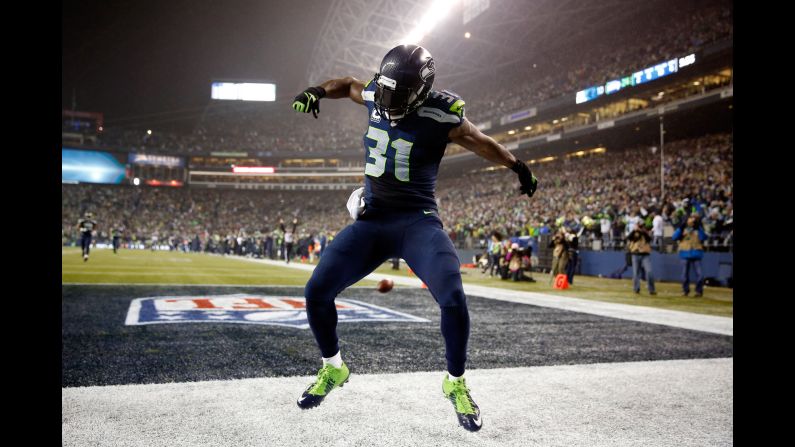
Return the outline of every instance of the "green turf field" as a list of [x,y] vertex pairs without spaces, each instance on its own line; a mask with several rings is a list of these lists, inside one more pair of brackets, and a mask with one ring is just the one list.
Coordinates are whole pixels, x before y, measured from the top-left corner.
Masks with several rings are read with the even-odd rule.
[[[118,255],[107,249],[92,250],[89,262],[83,262],[78,248],[62,248],[62,283],[186,284],[282,285],[304,286],[311,272],[289,268],[255,263],[233,257],[227,257],[187,253],[138,250],[119,250]],[[574,285],[569,289],[564,291],[553,289],[546,274],[534,274],[537,283],[519,282],[490,278],[478,270],[464,268],[462,272],[463,282],[472,284],[544,293],[610,302],[638,305],[723,316],[733,316],[733,290],[728,288],[705,287],[704,297],[680,297],[680,283],[656,282],[658,296],[649,296],[643,283],[641,295],[632,293],[631,280],[620,280],[581,276],[575,276]],[[391,264],[385,263],[375,272],[405,276],[410,276],[404,265],[397,271],[391,269]],[[375,282],[366,280],[355,284],[361,286],[374,286]]]
[[[690,297],[681,297],[681,282],[655,282],[657,296],[649,296],[644,281],[641,285],[641,294],[635,294],[632,290],[632,279],[610,279],[575,275],[573,284],[568,290],[559,290],[552,287],[549,274],[533,273],[536,283],[524,282],[516,282],[489,277],[488,274],[482,274],[479,269],[462,268],[462,278],[465,283],[516,290],[544,293],[610,302],[645,306],[722,316],[733,316],[733,289],[721,287],[704,287],[704,297],[694,298],[692,284]],[[383,264],[375,272],[405,276],[411,276],[403,264],[398,271],[392,269],[390,264]]]
[[[258,264],[235,258],[200,254],[161,251],[135,250],[119,250],[118,255],[107,249],[92,249],[88,263],[83,261],[78,248],[63,248],[62,253],[62,283],[123,283],[146,284],[224,284],[247,285],[305,285],[310,276],[310,272],[287,268],[282,268]],[[375,284],[369,280],[367,284]]]

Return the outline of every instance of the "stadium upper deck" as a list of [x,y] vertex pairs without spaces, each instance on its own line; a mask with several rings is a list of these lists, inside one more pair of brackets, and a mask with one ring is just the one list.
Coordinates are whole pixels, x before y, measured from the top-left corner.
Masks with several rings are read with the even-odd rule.
[[[541,64],[518,57],[514,65],[498,70],[491,79],[455,82],[455,88],[467,101],[468,118],[502,141],[509,142],[527,136],[626,113],[646,107],[653,107],[703,90],[727,85],[731,80],[731,41],[733,33],[731,4],[724,1],[708,1],[672,9],[673,13],[659,16],[647,26],[627,21],[613,24],[610,33],[584,35],[556,49]],[[157,128],[150,134],[145,131],[152,126],[118,126],[108,123],[98,135],[90,135],[96,142],[84,139],[82,144],[100,148],[191,155],[209,155],[213,152],[245,153],[249,156],[272,159],[299,157],[337,157],[345,159],[359,159],[362,128],[361,111],[350,105],[325,100],[320,119],[309,123],[296,113],[285,113],[287,106],[281,102],[269,105],[233,104],[214,102],[195,114],[196,123],[193,133],[175,133]],[[697,54],[697,61],[681,73],[577,106],[574,100],[577,91],[629,75],[638,70],[690,54]],[[529,119],[511,119],[510,114],[535,109]],[[722,48],[717,55],[704,55],[717,44]],[[647,95],[649,90],[666,91],[664,96]],[[584,54],[579,50],[586,39],[590,50]],[[689,82],[692,88],[683,88],[680,84]],[[445,87],[443,75],[438,87]],[[528,132],[522,129],[527,126],[535,127]],[[517,129],[505,126],[522,124]],[[693,78],[683,82],[682,77]]]

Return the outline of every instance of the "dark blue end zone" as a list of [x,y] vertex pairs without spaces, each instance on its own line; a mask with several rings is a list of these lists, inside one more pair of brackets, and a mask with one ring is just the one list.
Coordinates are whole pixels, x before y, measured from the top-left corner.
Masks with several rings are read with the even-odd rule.
[[[137,298],[158,296],[251,294],[301,297],[302,288],[170,286],[64,286],[62,304],[62,386],[76,386],[174,382],[314,374],[321,362],[311,331],[280,326],[207,322],[182,324],[125,325],[131,301]],[[471,323],[467,368],[471,369],[677,359],[733,357],[733,337],[515,303],[470,297],[468,301]],[[342,323],[337,327],[343,356],[353,373],[385,373],[419,371],[441,371],[445,370],[444,346],[439,327],[439,309],[428,291],[423,289],[396,289],[386,294],[363,288],[353,288],[341,293],[340,298],[351,299],[429,320],[393,322],[386,321]]]

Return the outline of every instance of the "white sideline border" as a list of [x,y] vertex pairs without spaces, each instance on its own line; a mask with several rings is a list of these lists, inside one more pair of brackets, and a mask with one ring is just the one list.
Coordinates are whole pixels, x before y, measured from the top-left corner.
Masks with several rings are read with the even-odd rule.
[[467,370],[467,384],[482,413],[483,430],[472,434],[458,426],[451,403],[441,396],[442,371],[387,374],[357,374],[353,364],[351,380],[344,388],[333,391],[322,405],[310,410],[300,410],[295,402],[312,378],[308,376],[279,377],[176,383],[79,387],[62,388],[62,446],[151,446],[372,446],[466,445],[489,446],[674,446],[733,445],[733,358],[716,358]]
[[[463,283],[465,295],[502,301],[527,304],[626,320],[663,325],[723,335],[733,336],[733,318],[701,314],[642,306],[606,302],[532,292],[511,290]],[[419,279],[381,273],[372,273],[363,278],[370,280],[391,279],[398,285],[420,287],[422,283]],[[247,258],[237,258],[245,261],[309,271],[313,271],[315,265],[289,263],[271,260]]]
[[[286,288],[298,288],[302,289],[306,286],[291,284],[287,285],[283,284],[221,284],[199,283],[184,283],[180,284],[168,283],[124,283],[120,282],[106,283],[97,283],[93,282],[89,283],[79,282],[62,282],[62,285],[75,286],[156,286],[183,287],[215,287],[258,288],[267,288],[271,287]],[[371,289],[371,286],[352,286],[348,288],[364,288]]]

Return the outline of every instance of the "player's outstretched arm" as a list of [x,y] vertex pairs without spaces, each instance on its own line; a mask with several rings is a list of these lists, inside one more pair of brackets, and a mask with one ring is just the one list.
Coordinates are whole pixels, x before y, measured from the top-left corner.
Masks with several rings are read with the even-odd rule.
[[353,101],[364,106],[364,101],[362,97],[362,92],[365,87],[365,83],[351,76],[343,78],[327,80],[319,86],[324,89],[327,97],[332,99],[349,98]]
[[448,137],[454,142],[484,158],[495,163],[505,166],[517,173],[521,184],[521,192],[528,195],[528,197],[532,197],[537,187],[537,180],[525,163],[518,159],[503,146],[487,135],[483,134],[480,130],[465,118],[462,124],[454,128],[449,132]]
[[364,83],[353,77],[346,77],[344,78],[328,80],[317,86],[308,88],[295,97],[291,107],[298,112],[305,113],[312,112],[316,119],[319,112],[319,102],[321,98],[327,97],[331,99],[348,98],[357,103],[364,105],[364,101],[362,97],[362,92],[364,88]]

